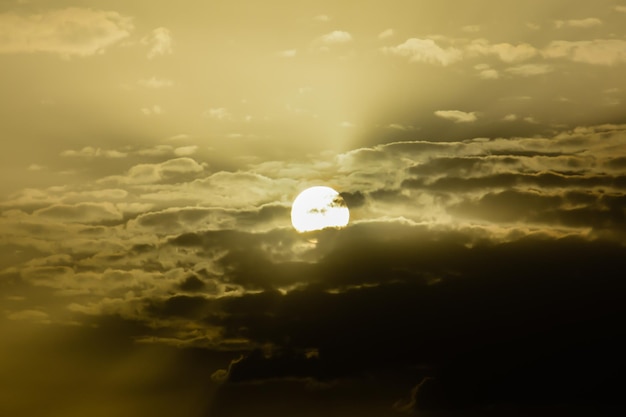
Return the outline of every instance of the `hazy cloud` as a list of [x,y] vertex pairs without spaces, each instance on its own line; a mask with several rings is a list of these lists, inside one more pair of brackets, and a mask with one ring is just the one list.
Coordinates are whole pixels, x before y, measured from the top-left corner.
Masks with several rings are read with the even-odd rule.
[[595,18],[587,18],[583,19],[561,20],[555,21],[555,27],[558,28],[566,27],[583,28],[588,28],[596,26],[602,25],[602,20]]
[[38,210],[34,212],[34,216],[46,218],[63,222],[92,223],[114,220],[122,220],[122,213],[111,203],[91,203],[85,202],[72,205],[67,205],[63,204],[55,205]]
[[133,28],[132,19],[117,12],[96,10],[72,7],[64,9],[50,11],[38,14],[20,15],[13,12],[0,13],[0,53],[19,53],[46,52],[59,54],[66,57],[75,56],[88,56],[103,52],[108,47],[129,36]]
[[524,77],[546,74],[553,71],[553,67],[549,65],[545,64],[524,64],[518,66],[507,68],[506,72],[516,76],[526,76]]
[[379,39],[386,39],[394,36],[395,35],[395,31],[393,29],[389,28],[379,33],[378,36]]
[[596,65],[612,65],[626,62],[626,41],[618,39],[597,39],[588,41],[565,41],[561,40],[551,42],[546,48],[542,50],[542,54],[548,58],[565,58],[573,61]]

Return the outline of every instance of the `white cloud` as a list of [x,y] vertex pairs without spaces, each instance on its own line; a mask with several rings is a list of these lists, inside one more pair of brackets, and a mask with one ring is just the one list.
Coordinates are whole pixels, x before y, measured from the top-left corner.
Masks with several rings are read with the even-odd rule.
[[518,116],[514,114],[506,114],[508,115],[504,116],[502,120],[505,121],[514,121],[518,119]]
[[626,13],[626,6],[618,5],[616,6],[615,6],[614,10],[615,10],[622,13]]
[[327,15],[323,14],[321,14],[314,17],[313,20],[320,22],[328,22],[332,19]]
[[465,112],[457,110],[438,110],[433,113],[437,116],[452,121],[456,123],[464,123],[473,122],[477,120],[476,112]]
[[43,52],[60,54],[65,57],[78,56],[89,56],[98,53],[103,53],[106,48],[129,36],[133,28],[132,19],[113,11],[104,11],[71,7],[65,9],[49,11],[44,13],[23,16],[10,12],[0,14],[0,53],[26,53]]
[[455,48],[441,48],[433,39],[427,39],[411,38],[399,45],[394,47],[387,47],[383,48],[383,52],[408,58],[410,62],[419,62],[434,63],[446,66],[462,59],[462,55],[461,51]]
[[154,76],[148,79],[141,79],[136,82],[143,87],[155,89],[167,87],[171,87],[174,83],[168,79],[158,78]]
[[386,39],[391,37],[395,35],[395,33],[393,29],[389,28],[390,29],[387,29],[378,34],[378,38],[381,39]]
[[330,45],[331,44],[339,44],[346,43],[352,41],[352,36],[349,32],[336,30],[318,38],[318,41],[324,44]]
[[549,65],[545,64],[525,64],[520,66],[511,67],[506,69],[507,72],[513,75],[520,76],[532,76],[544,74],[548,73],[553,71],[553,67]]
[[160,55],[173,54],[173,41],[170,30],[164,27],[160,27],[153,30],[150,35],[142,38],[141,43],[150,47],[147,55],[150,60]]
[[597,65],[612,65],[620,63],[626,63],[626,40],[614,39],[597,39],[589,41],[552,41],[542,52],[543,56],[549,58],[565,58],[573,61]]
[[492,44],[484,39],[476,39],[470,43],[467,49],[469,53],[483,55],[496,55],[501,61],[509,63],[529,59],[537,54],[537,50],[530,44],[523,43],[516,45],[505,43]]
[[44,169],[44,167],[40,165],[36,164],[30,164],[27,169],[30,171],[40,171]]
[[584,19],[562,20],[555,21],[555,27],[558,28],[568,27],[581,28],[588,28],[601,25],[603,21],[597,18],[586,18]]

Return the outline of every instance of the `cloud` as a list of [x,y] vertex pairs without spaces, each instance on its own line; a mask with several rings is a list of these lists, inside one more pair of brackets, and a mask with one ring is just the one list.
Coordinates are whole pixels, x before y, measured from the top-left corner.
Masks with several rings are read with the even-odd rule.
[[55,10],[38,14],[24,15],[8,12],[0,14],[0,53],[27,53],[44,52],[58,54],[65,57],[78,56],[88,56],[103,52],[109,47],[128,37],[133,29],[132,19],[117,12],[70,7],[65,9]]
[[350,33],[345,31],[335,30],[318,38],[317,42],[327,45],[340,44],[351,42],[353,38]]
[[602,20],[595,18],[584,18],[586,19],[561,20],[555,21],[555,27],[558,28],[568,27],[581,28],[588,28],[596,26],[602,25]]
[[439,64],[443,66],[449,65],[462,59],[462,52],[458,49],[452,47],[448,48],[441,48],[433,39],[427,39],[411,38],[403,43],[394,47],[386,47],[382,49],[384,53],[400,56],[408,58],[410,62],[422,62],[435,64]]
[[614,7],[614,11],[615,10],[622,13],[626,13],[626,6],[618,5]]
[[140,109],[142,113],[146,116],[159,115],[163,113],[163,109],[158,105],[154,105],[150,107],[145,107]]
[[485,39],[476,39],[469,44],[466,49],[469,54],[480,55],[494,55],[504,62],[509,63],[526,60],[536,55],[538,51],[531,45],[526,43],[522,43],[515,45],[508,43],[491,44]]
[[194,145],[189,145],[191,146],[186,146],[178,147],[174,149],[174,154],[177,156],[188,156],[193,154],[198,150],[198,146]]
[[549,65],[545,64],[524,64],[518,66],[507,68],[506,72],[516,76],[523,76],[525,77],[546,74],[553,71],[553,67]]
[[149,50],[147,56],[150,60],[158,56],[173,54],[173,41],[170,30],[164,27],[160,27],[155,29],[148,35],[141,39],[142,44],[149,46]]
[[100,182],[107,182],[111,181],[123,184],[147,184],[154,183],[173,178],[180,175],[201,173],[205,167],[190,158],[182,157],[155,164],[142,164],[136,165],[130,168],[125,176],[114,176],[103,178]]
[[105,202],[99,203],[93,203],[86,202],[71,205],[63,204],[54,205],[34,211],[34,216],[63,222],[84,223],[96,223],[106,221],[118,221],[122,219],[122,214],[113,204]]
[[395,31],[393,29],[389,28],[379,33],[378,36],[379,39],[386,39],[394,36],[395,35]]
[[99,157],[108,158],[123,158],[127,157],[128,153],[115,150],[104,150],[98,147],[87,146],[79,150],[68,150],[62,151],[60,155],[66,157],[76,157],[95,158]]
[[461,28],[464,32],[473,33],[479,32],[481,29],[482,28],[478,25],[466,25]]
[[321,22],[325,23],[330,21],[331,19],[328,15],[322,14],[318,15],[313,18],[314,21]]
[[277,53],[277,54],[279,57],[290,58],[295,57],[297,54],[297,50],[295,49],[291,49],[287,50],[284,50]]
[[48,314],[39,310],[35,310],[29,309],[27,310],[22,310],[14,312],[8,314],[7,318],[10,320],[23,321],[45,324],[49,324],[52,322]]
[[589,41],[565,41],[561,40],[551,42],[547,47],[542,50],[542,55],[547,58],[564,58],[576,62],[580,62],[595,65],[614,65],[626,62],[626,41],[618,39],[598,39]]
[[479,77],[483,79],[498,79],[500,76],[497,70],[490,68],[490,66],[486,64],[479,64],[474,66],[475,69],[479,71]]
[[203,116],[206,117],[218,120],[229,120],[233,117],[231,113],[226,108],[222,107],[217,107],[219,108],[210,108],[203,113]]
[[467,123],[476,121],[477,117],[475,112],[467,112],[456,110],[439,110],[434,112],[435,115],[441,118],[447,119],[452,121],[456,123]]
[[153,89],[158,89],[173,86],[173,81],[163,78],[158,78],[154,76],[147,79],[141,79],[137,81],[140,86]]

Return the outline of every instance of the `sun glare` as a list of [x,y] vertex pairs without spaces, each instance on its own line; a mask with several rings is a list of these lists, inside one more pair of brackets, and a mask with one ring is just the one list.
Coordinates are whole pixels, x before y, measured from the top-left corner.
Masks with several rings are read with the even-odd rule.
[[296,198],[293,203],[291,213],[291,219],[293,227],[299,232],[307,232],[329,228],[341,228],[346,226],[349,221],[349,210],[343,199],[338,192],[329,187],[323,186],[315,186],[302,191]]

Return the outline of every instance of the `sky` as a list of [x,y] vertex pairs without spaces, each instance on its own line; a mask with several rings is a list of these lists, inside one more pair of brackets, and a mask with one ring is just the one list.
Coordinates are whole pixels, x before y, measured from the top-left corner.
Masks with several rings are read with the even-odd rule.
[[[624,374],[626,219],[626,4],[623,0],[514,2],[483,0],[239,1],[0,0],[0,414],[15,416],[320,416],[368,416],[601,415],[622,408]],[[291,226],[290,207],[298,193],[314,185],[337,189],[351,212],[348,227],[301,234]]]

